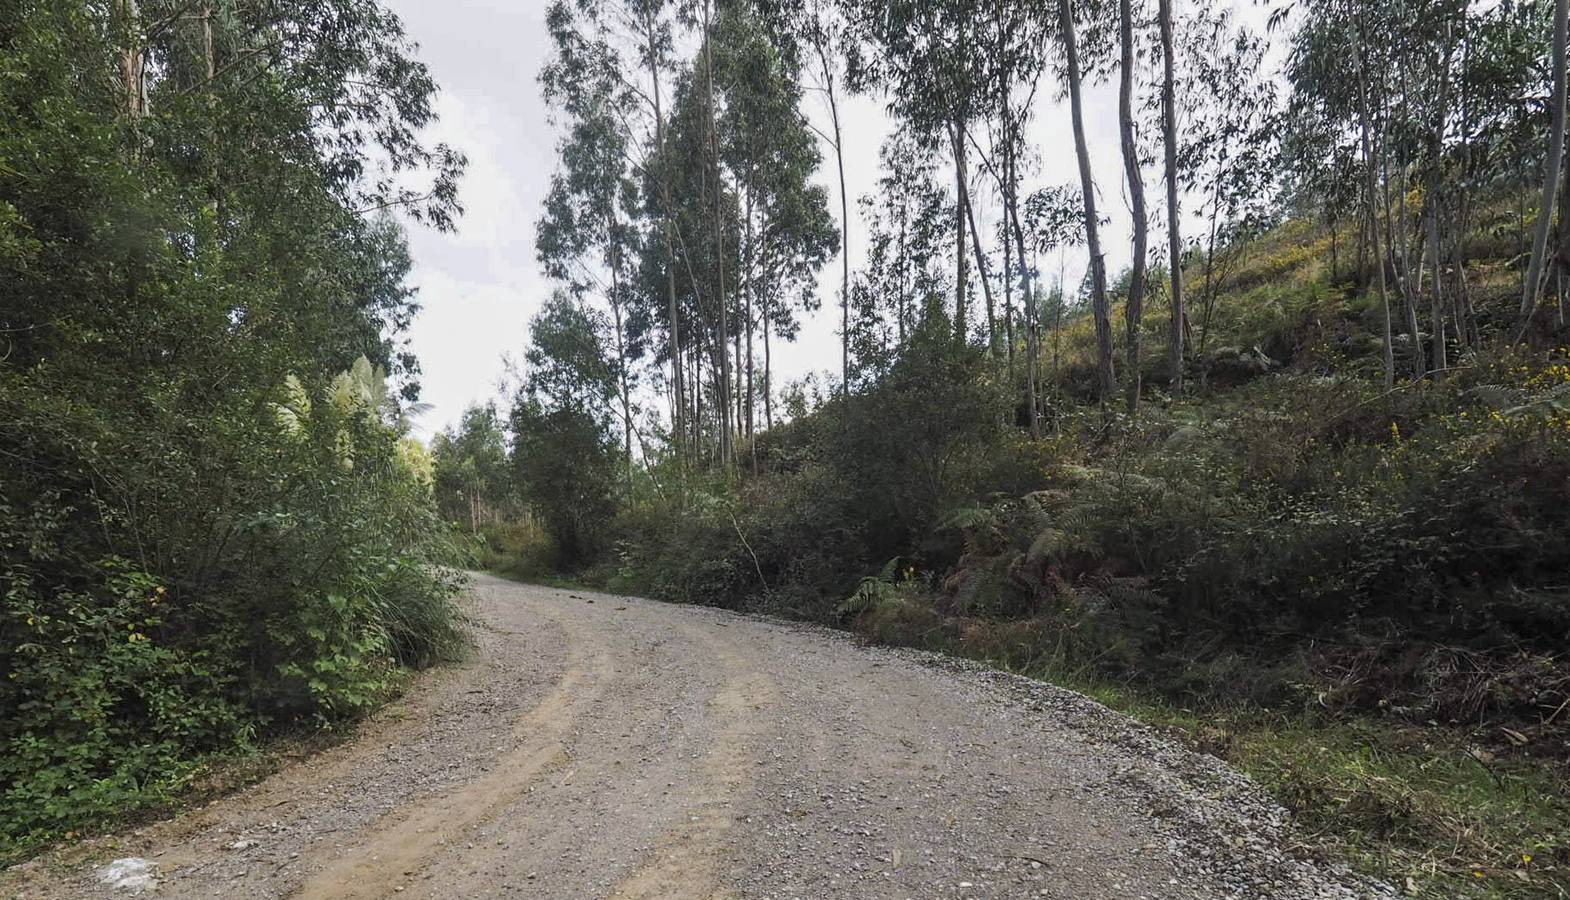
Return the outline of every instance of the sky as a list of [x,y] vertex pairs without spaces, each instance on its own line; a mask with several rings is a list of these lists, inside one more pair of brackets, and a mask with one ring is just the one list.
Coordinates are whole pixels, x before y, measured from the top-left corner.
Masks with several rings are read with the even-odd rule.
[[[536,79],[551,50],[544,22],[546,0],[387,0],[400,17],[442,90],[436,103],[440,118],[426,137],[451,144],[466,153],[470,162],[460,192],[466,211],[455,233],[442,234],[416,225],[408,229],[414,268],[411,278],[423,307],[410,332],[411,347],[422,362],[422,400],[432,406],[417,422],[416,433],[425,438],[455,422],[468,404],[502,398],[508,389],[508,360],[521,361],[530,321],[554,287],[534,262],[534,231],[555,165],[556,138]],[[1087,139],[1102,214],[1111,219],[1101,234],[1110,277],[1129,263],[1131,228],[1119,146],[1116,82],[1089,87],[1084,94]],[[856,200],[877,184],[879,147],[892,126],[881,97],[842,98],[846,172],[850,201],[850,254],[853,269],[864,259],[864,228]],[[824,307],[805,323],[796,344],[776,348],[774,358],[779,386],[813,371],[839,371],[838,257],[825,266],[819,283]],[[1040,157],[1040,174],[1024,188],[1079,182],[1068,107],[1043,86],[1030,137]],[[829,191],[831,211],[838,215],[838,187],[829,146],[816,179]],[[996,201],[978,189],[974,198],[984,231],[997,217]],[[1077,284],[1086,266],[1083,250],[1061,260],[1069,283]],[[1160,210],[1160,172],[1147,172],[1147,196],[1154,212]],[[810,93],[805,113],[826,126],[827,109]],[[1151,232],[1152,247],[1164,246],[1162,233]]]

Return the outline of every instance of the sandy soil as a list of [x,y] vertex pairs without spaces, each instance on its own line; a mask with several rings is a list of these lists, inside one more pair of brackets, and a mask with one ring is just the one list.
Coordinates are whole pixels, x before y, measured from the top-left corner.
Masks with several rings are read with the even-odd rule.
[[143,856],[159,863],[157,895],[174,897],[867,898],[1352,898],[1392,896],[1388,890],[1296,850],[1290,818],[1246,778],[1070,691],[925,654],[864,647],[837,633],[713,610],[528,586],[476,575],[470,594],[480,630],[474,661],[425,676],[403,700],[379,713],[353,740],[230,797],[138,831],[64,848],[0,875],[0,895],[43,898],[129,895],[99,883],[95,868],[116,857]]

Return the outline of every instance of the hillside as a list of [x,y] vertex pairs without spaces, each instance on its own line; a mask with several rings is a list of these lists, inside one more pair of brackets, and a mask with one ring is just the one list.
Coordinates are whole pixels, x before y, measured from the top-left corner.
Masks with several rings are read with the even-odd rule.
[[[1216,287],[1210,335],[1197,340],[1189,396],[1165,396],[1162,361],[1151,362],[1138,415],[1100,412],[1087,394],[1095,356],[1090,317],[1071,314],[1043,342],[1043,395],[1051,415],[1038,442],[1013,429],[1020,365],[938,341],[910,354],[870,391],[827,401],[757,439],[757,471],[694,487],[681,509],[651,501],[625,511],[613,526],[615,550],[577,578],[669,600],[775,612],[852,629],[877,642],[940,650],[1072,685],[1183,733],[1261,780],[1328,844],[1365,861],[1371,870],[1436,897],[1562,884],[1570,670],[1561,643],[1570,628],[1562,576],[1570,562],[1570,394],[1566,351],[1510,347],[1491,334],[1517,300],[1501,260],[1476,259],[1468,273],[1483,337],[1474,347],[1455,343],[1451,368],[1427,380],[1380,387],[1380,344],[1371,287],[1331,278],[1329,234],[1305,222],[1290,222],[1229,251],[1234,264]],[[493,553],[523,533],[536,535],[491,562],[537,578],[551,568],[547,532],[492,531]]]

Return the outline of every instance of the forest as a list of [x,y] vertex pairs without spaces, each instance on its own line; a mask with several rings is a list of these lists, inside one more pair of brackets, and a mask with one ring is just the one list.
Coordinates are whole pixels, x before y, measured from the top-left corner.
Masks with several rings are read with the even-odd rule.
[[[1418,896],[1569,896],[1570,883],[1570,164],[1566,164],[1566,0],[1293,0],[1237,9],[1222,0],[550,0],[544,16],[551,56],[537,78],[559,143],[533,251],[555,290],[536,304],[513,390],[422,443],[419,363],[407,341],[417,311],[406,228],[458,228],[464,152],[430,140],[438,85],[397,16],[375,0],[6,0],[0,23],[0,863],[126,816],[145,816],[220,789],[225,768],[283,742],[339,734],[400,691],[414,670],[462,658],[472,640],[460,597],[464,568],[820,623],[873,642],[939,651],[1064,684],[1172,732],[1250,774],[1299,817],[1311,844]],[[850,104],[872,99],[892,121],[873,185],[847,178]],[[775,358],[821,316],[834,322],[836,370],[784,379]],[[1115,87],[1120,179],[1097,181],[1086,104]],[[1044,156],[1071,147],[1078,178],[1047,183]]]
[[[1301,0],[1249,14],[1222,3],[928,2],[556,0],[548,14],[553,56],[538,80],[562,138],[534,249],[557,288],[533,321],[515,396],[474,408],[432,444],[438,501],[494,571],[826,623],[877,641],[949,652],[1071,684],[1175,728],[1264,781],[1330,845],[1427,896],[1566,890],[1570,597],[1570,359],[1565,321],[1570,255],[1564,156],[1565,4]],[[876,184],[856,195],[846,184],[845,104],[874,97],[893,119]],[[836,372],[782,383],[773,358],[813,316],[831,316],[840,340]],[[1095,183],[1086,131],[1086,92],[1115,85],[1121,152],[1120,183]],[[1078,179],[1042,184],[1044,137],[1076,151]]]
[[431,456],[404,427],[418,394],[418,366],[401,341],[417,303],[404,281],[411,264],[398,219],[451,228],[464,156],[422,140],[436,86],[391,13],[359,0],[99,3],[18,0],[0,11],[0,525],[0,861],[133,808],[150,810],[200,786],[216,756],[240,757],[272,737],[336,728],[391,696],[406,670],[459,655],[466,641],[455,600],[461,549],[435,512]]

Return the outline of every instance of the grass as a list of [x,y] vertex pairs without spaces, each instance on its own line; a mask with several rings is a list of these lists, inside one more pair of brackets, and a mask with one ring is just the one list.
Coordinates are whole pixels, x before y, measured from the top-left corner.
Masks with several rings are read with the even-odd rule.
[[[998,655],[962,639],[933,641],[934,621],[922,620],[914,632],[898,628],[892,620],[864,635],[886,643],[911,643],[1068,687],[1177,738],[1195,750],[1215,755],[1251,777],[1294,814],[1308,848],[1344,860],[1422,900],[1570,898],[1570,773],[1548,761],[1523,755],[1497,755],[1481,749],[1472,731],[1459,726],[1223,705],[1194,709],[1132,686],[1030,661]],[[606,587],[572,579],[517,574],[502,567],[492,573],[514,580],[560,588],[602,591]],[[920,612],[918,603],[893,620]]]
[[1308,845],[1345,858],[1362,871],[1385,880],[1413,897],[1441,900],[1464,897],[1491,900],[1570,897],[1570,784],[1564,771],[1541,759],[1494,756],[1478,749],[1466,729],[1242,708],[1189,709],[1119,684],[1060,677],[1050,671],[1023,672],[1078,690],[1110,707],[1180,737],[1192,748],[1217,756],[1251,777],[1294,813]]

